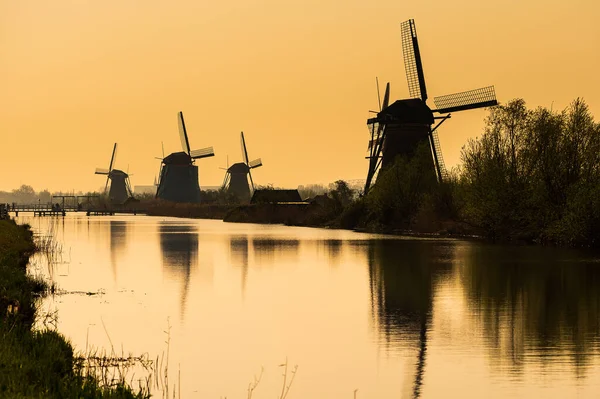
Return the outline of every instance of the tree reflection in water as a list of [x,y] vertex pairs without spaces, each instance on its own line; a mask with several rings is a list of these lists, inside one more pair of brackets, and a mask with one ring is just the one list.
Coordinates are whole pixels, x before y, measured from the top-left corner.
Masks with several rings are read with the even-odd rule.
[[471,307],[478,310],[487,346],[492,352],[490,358],[496,365],[503,360],[510,363],[514,372],[520,372],[527,362],[547,363],[559,355],[567,355],[577,376],[583,376],[591,354],[597,354],[600,334],[600,263],[594,254],[575,250],[535,247],[509,247],[486,245],[471,245],[465,252],[460,277]]
[[383,336],[387,345],[410,343],[419,349],[413,378],[412,397],[419,397],[425,369],[428,337],[431,327],[434,300],[442,282],[452,279],[457,281],[467,299],[465,313],[475,318],[462,318],[460,322],[467,325],[475,320],[476,325],[468,327],[480,330],[492,368],[508,362],[510,373],[522,373],[525,365],[529,363],[544,365],[567,355],[569,367],[579,376],[583,376],[590,357],[599,353],[600,331],[600,263],[594,254],[556,248],[503,246],[454,241],[385,240],[365,244],[368,255],[373,320],[378,332]]

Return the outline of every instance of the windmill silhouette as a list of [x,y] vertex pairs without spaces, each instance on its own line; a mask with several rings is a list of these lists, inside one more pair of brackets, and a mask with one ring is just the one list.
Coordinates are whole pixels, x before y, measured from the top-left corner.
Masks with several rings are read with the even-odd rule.
[[215,156],[213,147],[208,147],[197,150],[191,150],[182,111],[178,112],[178,121],[180,138],[183,151],[172,153],[168,156],[164,158],[164,152],[161,161],[160,177],[159,179],[156,197],[162,199],[175,202],[200,202],[200,188],[198,180],[198,166],[195,165],[195,160]]
[[251,170],[262,166],[262,162],[260,158],[250,161],[248,155],[243,131],[241,133],[241,147],[243,159],[243,162],[239,162],[227,167],[227,171],[224,179],[223,186],[227,193],[231,193],[237,197],[241,202],[249,202],[254,191],[254,185],[251,173]]
[[[431,150],[432,162],[439,182],[447,176],[437,131],[440,125],[451,117],[451,113],[466,110],[497,105],[495,91],[493,86],[437,97],[433,101],[437,108],[432,110],[426,103],[428,98],[420,52],[414,20],[410,19],[401,24],[402,47],[410,98],[396,101],[389,106],[390,86],[387,82],[383,103],[380,103],[380,110],[375,118],[370,118],[367,122],[370,135],[368,150],[369,167],[364,192],[367,193],[378,172],[393,164],[397,155],[412,156],[419,145],[426,142]],[[434,116],[434,112],[443,115]]]
[[112,154],[108,169],[100,168],[96,168],[95,174],[103,175],[107,176],[104,192],[105,194],[107,191],[110,183],[110,189],[108,192],[108,196],[111,203],[116,204],[124,204],[128,198],[133,197],[133,195],[129,180],[129,174],[120,170],[113,168],[116,162],[117,148],[117,142],[114,145]]

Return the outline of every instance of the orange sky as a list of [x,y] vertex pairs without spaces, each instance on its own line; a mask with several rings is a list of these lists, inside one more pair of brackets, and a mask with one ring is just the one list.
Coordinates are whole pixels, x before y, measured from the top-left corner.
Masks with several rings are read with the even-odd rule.
[[[292,1],[270,0],[243,1],[73,0],[0,0],[0,147],[0,191],[30,183],[36,190],[94,190],[103,185],[103,178],[93,174],[95,167],[107,167],[113,142],[119,142],[118,167],[132,172],[132,185],[151,184],[158,171],[161,140],[167,153],[180,150],[176,118],[177,111],[184,111],[192,148],[214,146],[216,157],[199,160],[201,185],[221,185],[227,154],[231,163],[240,160],[239,131],[245,131],[250,158],[262,157],[264,165],[253,173],[255,183],[290,187],[305,183],[364,178],[367,170],[366,151],[368,110],[377,108],[375,77],[392,83],[392,100],[408,97],[401,51],[400,22],[415,18],[430,97],[494,84],[500,102],[522,96],[530,106],[542,105],[562,109],[575,97],[584,97],[596,119],[600,119],[600,3],[590,0],[545,0],[486,2],[472,0],[403,2],[398,0],[348,1],[314,0]],[[439,130],[446,165],[456,165],[466,139],[480,135],[486,111],[477,110],[458,113]]]

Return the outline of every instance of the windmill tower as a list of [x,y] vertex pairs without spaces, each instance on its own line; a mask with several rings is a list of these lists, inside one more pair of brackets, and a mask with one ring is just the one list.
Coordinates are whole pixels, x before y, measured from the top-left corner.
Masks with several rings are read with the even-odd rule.
[[108,196],[111,203],[116,204],[124,204],[128,198],[133,197],[133,196],[129,180],[129,175],[121,170],[113,169],[116,160],[117,148],[117,143],[115,143],[113,149],[112,155],[108,169],[98,168],[96,169],[95,174],[103,175],[107,176],[104,192],[106,193],[110,182],[110,189],[108,192]]
[[156,197],[165,200],[176,202],[200,202],[200,188],[198,180],[198,167],[194,164],[196,159],[199,159],[214,156],[213,146],[197,150],[191,150],[182,112],[178,112],[178,121],[180,138],[183,151],[173,153],[162,159],[160,174]]
[[[250,170],[262,166],[262,162],[260,158],[254,160],[250,162],[249,161],[245,140],[243,132],[241,132],[241,147],[243,159],[243,162],[236,163],[228,167],[223,183],[223,187],[227,192],[234,194],[241,202],[249,202],[254,191],[254,185]],[[248,182],[248,177],[250,181],[250,186]]]
[[[380,106],[380,111],[375,118],[366,121],[369,128],[370,138],[368,149],[369,168],[364,191],[366,194],[379,171],[394,163],[397,155],[412,156],[420,143],[427,143],[431,150],[432,161],[438,180],[442,181],[446,175],[437,130],[440,125],[451,117],[451,113],[466,110],[497,105],[495,91],[493,86],[437,97],[433,99],[436,109],[431,110],[426,102],[428,98],[414,20],[410,19],[401,24],[402,47],[410,98],[396,101],[389,106],[390,87],[387,83],[383,102]],[[442,115],[434,117],[434,113]]]

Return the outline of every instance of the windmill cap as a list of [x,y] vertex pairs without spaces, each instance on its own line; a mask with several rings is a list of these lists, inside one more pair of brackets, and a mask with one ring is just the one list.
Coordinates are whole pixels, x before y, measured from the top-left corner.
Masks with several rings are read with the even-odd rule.
[[233,164],[226,170],[230,173],[235,173],[233,174],[241,173],[243,174],[248,173],[249,169],[248,165],[242,162],[241,162]]
[[384,121],[389,121],[397,123],[417,123],[428,124],[430,125],[434,123],[434,118],[431,110],[420,98],[416,98],[412,99],[405,99],[396,101],[382,111],[378,113],[377,119]]
[[182,151],[180,152],[176,152],[169,155],[163,159],[163,163],[166,164],[185,165],[189,165],[191,162],[191,157],[186,153]]

